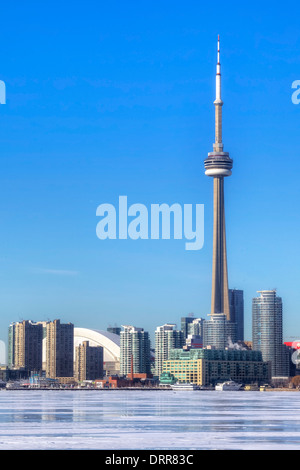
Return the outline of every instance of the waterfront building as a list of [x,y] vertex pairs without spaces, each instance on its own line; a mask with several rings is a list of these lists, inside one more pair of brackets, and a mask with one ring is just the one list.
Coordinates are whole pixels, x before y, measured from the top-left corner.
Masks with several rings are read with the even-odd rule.
[[72,378],[74,371],[74,326],[72,323],[62,324],[59,319],[47,323],[46,350],[46,378]]
[[236,341],[244,341],[244,294],[243,290],[235,289],[229,289],[229,299],[230,313],[231,321],[236,324]]
[[159,377],[163,370],[163,365],[164,361],[168,359],[170,350],[176,348],[182,348],[185,342],[184,332],[180,330],[176,330],[176,324],[166,324],[156,328],[155,335],[155,375]]
[[88,341],[84,341],[82,344],[76,347],[75,362],[75,378],[81,382],[86,380],[90,380],[101,379],[103,376],[103,348],[100,346],[90,346]]
[[162,374],[160,376],[160,384],[165,385],[172,385],[176,383],[177,381],[177,380],[174,375],[169,372],[162,372]]
[[8,363],[10,368],[23,369],[28,372],[32,371],[41,372],[42,368],[42,349],[43,329],[42,325],[28,320],[14,323],[9,326],[8,341]]
[[120,333],[120,374],[124,376],[133,376],[135,374],[151,374],[150,340],[148,332],[144,331],[144,329],[126,325]]
[[30,372],[28,369],[20,368],[11,368],[7,366],[3,366],[1,367],[0,368],[0,381],[6,382],[11,381],[18,381],[26,379],[30,376]]
[[233,380],[239,383],[246,384],[256,383],[260,384],[269,383],[271,379],[271,366],[269,362],[264,362],[260,351],[242,350],[210,349],[195,349],[187,351],[176,349],[170,350],[170,358],[164,364],[163,373],[159,379],[162,384],[165,376],[170,381],[170,377],[174,376],[178,382],[186,383],[193,383],[202,386],[214,385],[218,382],[228,380]]
[[282,303],[282,299],[276,295],[276,290],[265,290],[261,291],[258,291],[259,297],[253,298],[252,305],[252,329],[253,349],[261,351],[264,361],[270,361],[272,366],[272,377],[279,377],[288,376],[289,372],[287,369],[287,361],[283,345],[283,327],[282,316],[283,312]]

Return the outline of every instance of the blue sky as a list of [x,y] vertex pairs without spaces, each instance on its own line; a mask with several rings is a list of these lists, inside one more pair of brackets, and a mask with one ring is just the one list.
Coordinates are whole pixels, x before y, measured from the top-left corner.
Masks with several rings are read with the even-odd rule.
[[[0,105],[0,217],[0,338],[6,342],[8,323],[23,319],[44,320],[58,318],[85,327],[104,329],[110,324],[135,324],[153,332],[156,326],[168,322],[180,323],[180,317],[192,312],[205,318],[210,309],[212,230],[212,180],[204,175],[203,163],[214,142],[214,88],[217,34],[221,35],[221,53],[224,114],[223,138],[225,148],[234,160],[233,176],[225,181],[229,279],[230,286],[245,291],[246,338],[251,340],[251,300],[257,290],[275,288],[283,299],[285,338],[300,335],[299,240],[300,105],[291,104],[292,82],[300,79],[300,33],[297,12],[272,2],[234,2],[162,1],[88,1],[84,2],[17,2],[1,6],[0,80],[4,80],[7,88],[7,105]],[[129,203],[205,204],[205,245],[199,252],[185,251],[184,241],[148,240],[99,240],[96,236],[96,207],[103,203],[117,204],[119,195],[127,195]]]

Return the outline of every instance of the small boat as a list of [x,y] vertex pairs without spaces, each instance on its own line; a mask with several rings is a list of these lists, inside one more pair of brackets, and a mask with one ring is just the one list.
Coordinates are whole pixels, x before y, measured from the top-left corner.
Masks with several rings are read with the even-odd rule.
[[172,385],[171,386],[172,390],[177,391],[187,391],[200,390],[200,388],[198,385],[190,383],[182,383],[178,382]]
[[215,386],[215,390],[220,391],[238,391],[242,388],[242,384],[239,384],[231,380],[230,381],[226,381],[222,383],[220,383]]

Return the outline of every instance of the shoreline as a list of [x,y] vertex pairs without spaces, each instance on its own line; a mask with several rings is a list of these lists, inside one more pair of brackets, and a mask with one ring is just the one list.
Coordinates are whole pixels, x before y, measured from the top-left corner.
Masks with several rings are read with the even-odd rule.
[[[0,392],[4,392],[27,391],[29,392],[34,391],[48,391],[57,392],[61,391],[64,392],[68,391],[77,392],[100,392],[111,391],[109,392],[118,391],[151,391],[155,392],[166,391],[181,393],[182,390],[177,391],[170,388],[150,388],[142,387],[144,388],[132,387],[122,387],[120,388],[14,388],[8,389],[4,388],[0,390]],[[267,388],[264,390],[239,390],[239,392],[243,392],[247,393],[252,392],[258,392],[262,393],[267,392],[300,392],[300,389],[278,388]],[[192,390],[188,392],[218,392],[213,389],[204,389],[202,390]]]

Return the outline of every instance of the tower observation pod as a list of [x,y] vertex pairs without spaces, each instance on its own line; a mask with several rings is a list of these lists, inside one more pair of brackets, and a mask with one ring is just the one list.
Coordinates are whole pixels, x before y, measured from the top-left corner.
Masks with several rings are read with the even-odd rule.
[[216,73],[216,98],[214,102],[215,108],[215,142],[213,145],[213,152],[208,153],[208,157],[204,162],[206,176],[214,177],[214,193],[213,208],[214,214],[213,237],[213,257],[211,314],[225,314],[228,321],[231,320],[230,315],[228,285],[228,279],[225,222],[224,197],[224,178],[230,176],[233,162],[228,153],[223,151],[222,132],[222,112],[223,102],[221,96],[221,75],[220,52],[220,37],[218,36],[217,70]]

